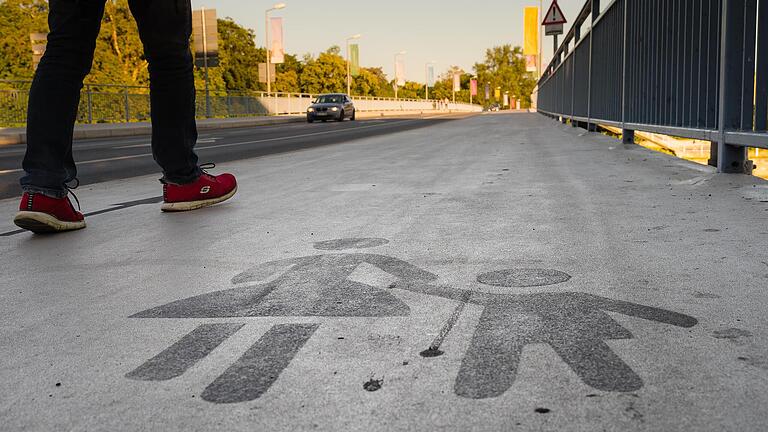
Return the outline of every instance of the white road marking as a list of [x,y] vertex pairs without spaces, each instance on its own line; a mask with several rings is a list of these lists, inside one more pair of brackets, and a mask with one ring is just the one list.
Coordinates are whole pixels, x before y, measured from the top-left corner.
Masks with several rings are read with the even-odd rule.
[[112,147],[114,149],[127,149],[136,148],[151,147],[151,143],[141,143],[143,144],[127,145]]
[[[277,141],[323,135],[370,128],[382,126],[384,125],[370,125],[368,126],[352,127],[339,130],[335,130],[303,134],[286,137],[281,137],[233,143],[201,147],[196,147],[196,150],[201,150],[213,148],[218,148],[238,146],[252,144]],[[394,125],[402,123],[412,122],[417,120],[405,120],[396,122],[389,123],[386,125]]]

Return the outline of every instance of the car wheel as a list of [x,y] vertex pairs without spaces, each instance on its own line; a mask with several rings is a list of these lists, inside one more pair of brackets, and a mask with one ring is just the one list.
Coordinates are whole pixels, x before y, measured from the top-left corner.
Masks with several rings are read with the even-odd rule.
[[340,113],[338,118],[337,121],[342,122],[344,121],[345,115],[344,111],[342,110]]
[[356,110],[354,110],[353,109],[352,114],[350,118],[351,121],[355,121],[356,119]]

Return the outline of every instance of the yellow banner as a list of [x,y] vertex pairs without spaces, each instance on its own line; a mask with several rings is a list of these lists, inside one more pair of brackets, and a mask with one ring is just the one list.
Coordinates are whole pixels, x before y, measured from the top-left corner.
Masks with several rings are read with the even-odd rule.
[[525,7],[524,24],[524,55],[538,55],[539,44],[538,40],[539,32],[539,7]]

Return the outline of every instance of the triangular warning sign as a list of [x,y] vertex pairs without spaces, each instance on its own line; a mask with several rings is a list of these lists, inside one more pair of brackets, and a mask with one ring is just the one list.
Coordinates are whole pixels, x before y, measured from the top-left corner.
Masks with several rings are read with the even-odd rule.
[[553,2],[550,7],[546,14],[542,25],[550,25],[563,24],[568,23],[564,15],[557,2],[557,0],[553,0]]

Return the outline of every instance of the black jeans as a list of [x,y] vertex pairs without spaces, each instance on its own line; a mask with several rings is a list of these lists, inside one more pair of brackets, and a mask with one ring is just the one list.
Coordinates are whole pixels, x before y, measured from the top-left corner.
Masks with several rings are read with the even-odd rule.
[[[90,71],[106,0],[50,0],[49,24],[50,30],[46,51],[38,67],[30,90],[27,129],[27,151],[22,165],[25,173],[20,182],[23,189],[56,197],[66,197],[65,184],[75,179],[77,172],[72,153],[72,139],[84,78]],[[189,43],[192,25],[190,0],[129,0],[130,9],[137,23],[149,66],[152,131],[152,152],[155,160],[163,170],[165,182],[183,184],[195,181],[201,173],[194,149],[197,138],[195,118],[195,94],[192,58]]]

